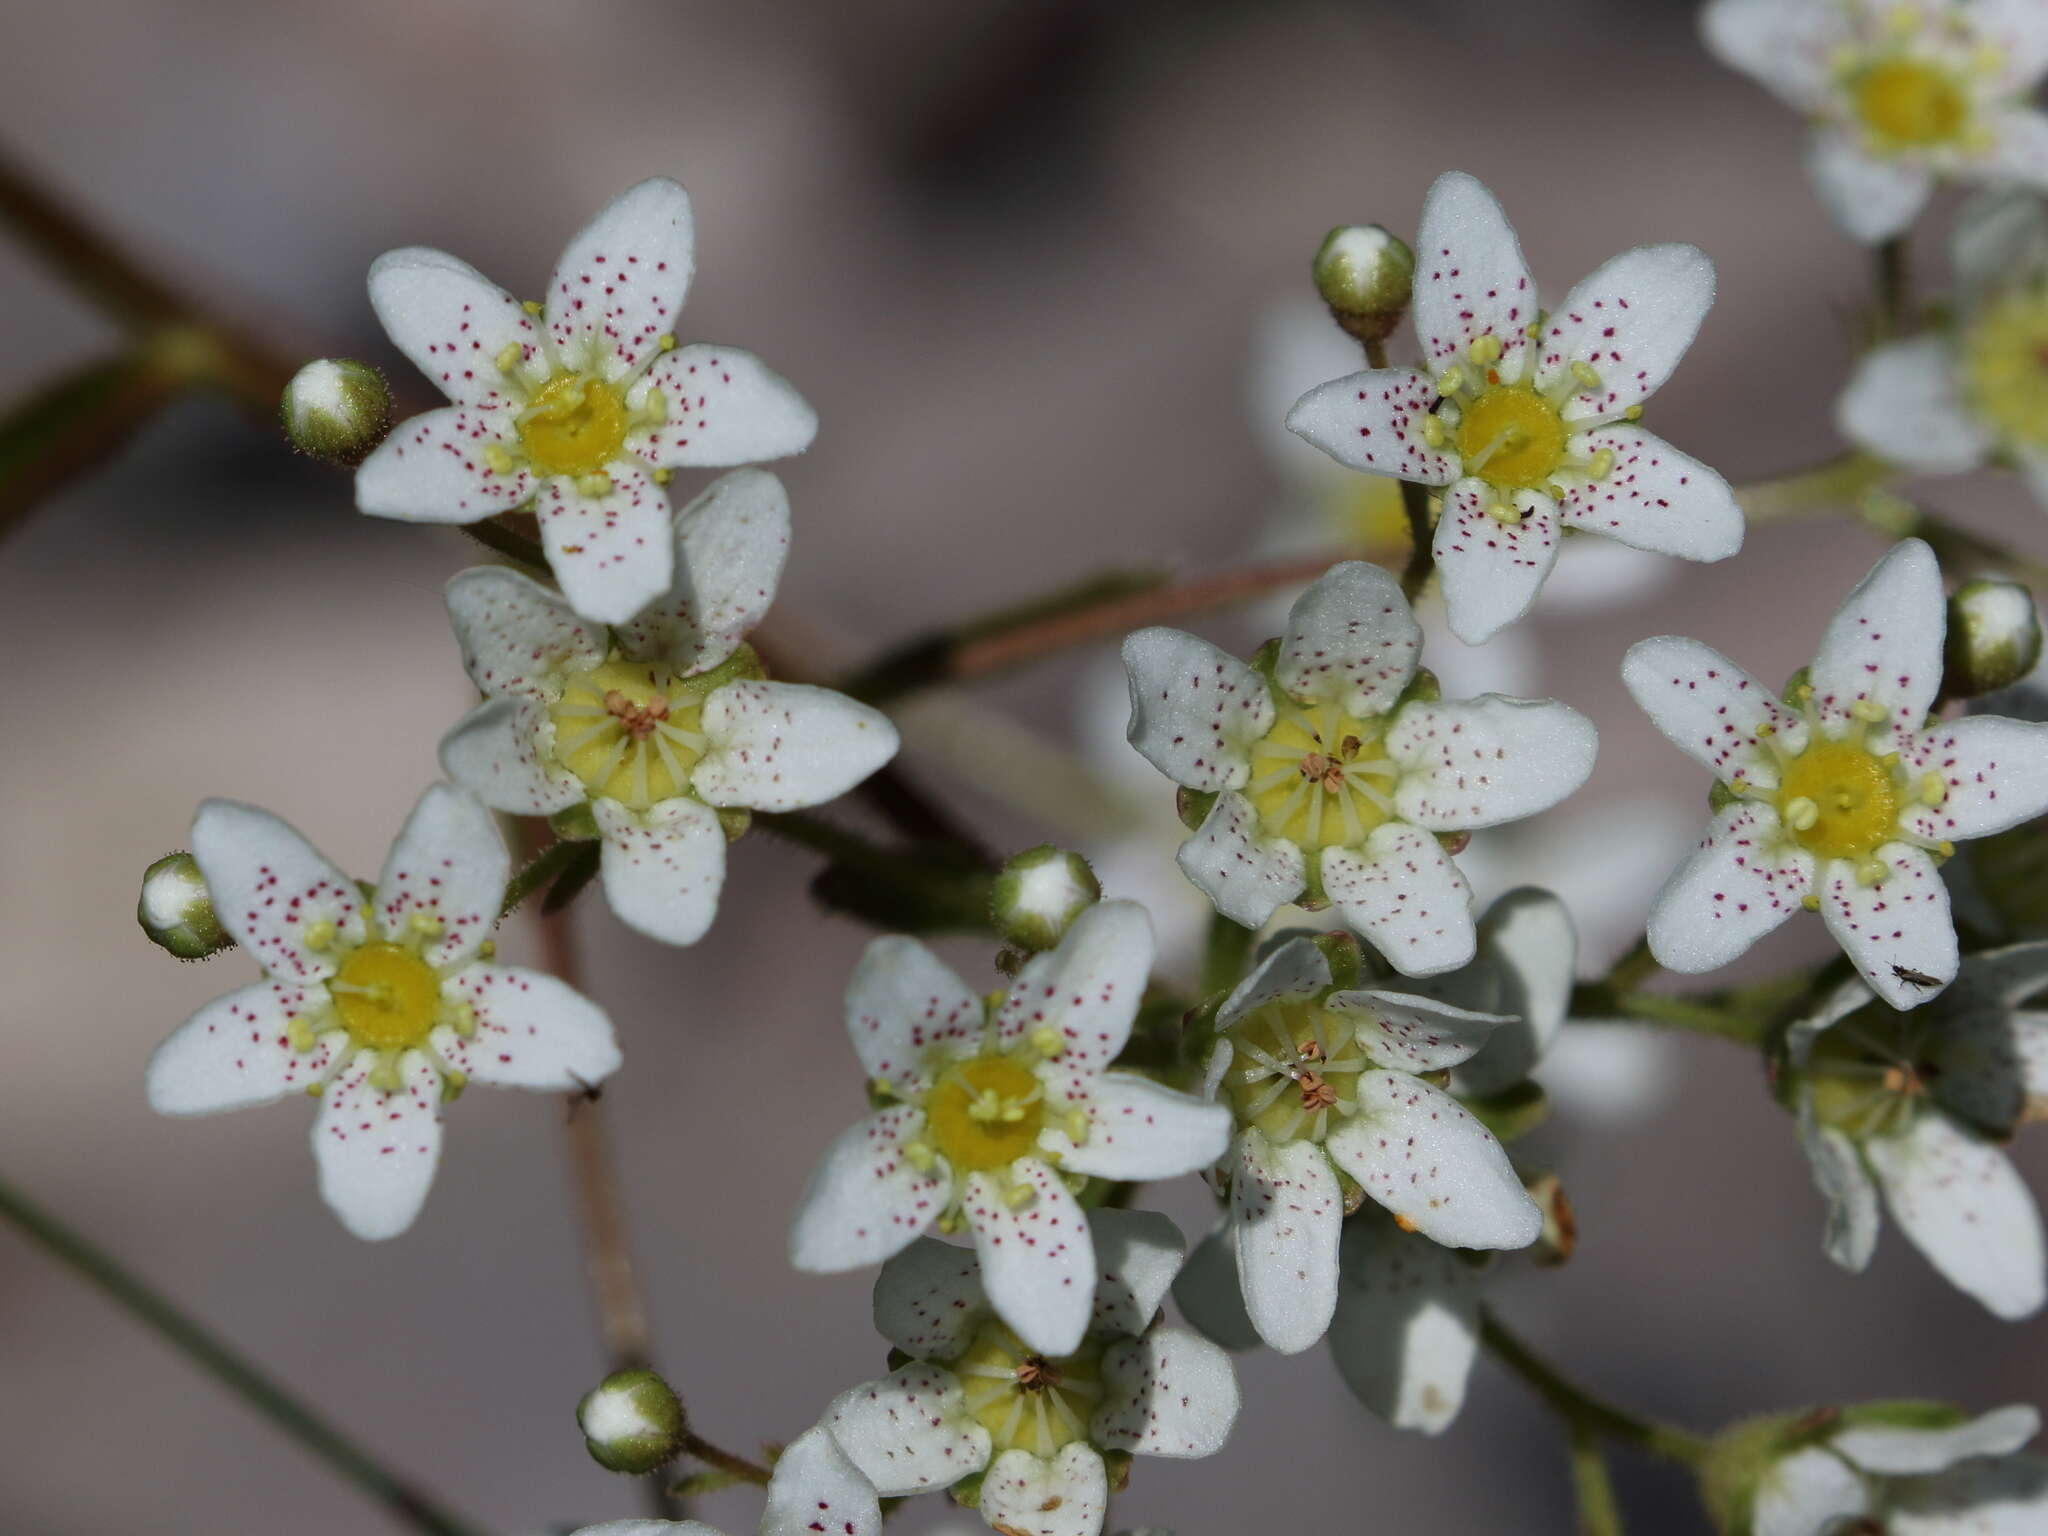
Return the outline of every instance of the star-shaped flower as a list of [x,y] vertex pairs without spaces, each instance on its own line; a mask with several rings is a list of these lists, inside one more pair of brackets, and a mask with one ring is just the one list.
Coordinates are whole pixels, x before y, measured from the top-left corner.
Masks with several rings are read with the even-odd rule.
[[[766,1493],[766,1503],[758,1529],[759,1536],[880,1536],[882,1516],[876,1491],[824,1427],[816,1427],[791,1442],[777,1459]],[[629,1519],[582,1527],[571,1536],[723,1536],[719,1531],[703,1522]]]
[[1880,1193],[1906,1235],[1947,1279],[2004,1319],[2027,1317],[2048,1301],[2048,1265],[2041,1220],[2029,1190],[2001,1148],[2021,1123],[2048,1115],[2048,1013],[2020,1011],[2019,1005],[2048,987],[2048,941],[1974,954],[1963,961],[1955,984],[1928,1006],[1903,1014],[1876,1001],[1861,980],[1849,979],[1789,1031],[1788,1051],[1801,1139],[1830,1210],[1825,1249],[1838,1264],[1857,1272],[1868,1266],[1878,1235]]
[[1838,421],[1846,436],[1888,461],[1925,474],[1957,474],[2000,458],[2022,471],[2037,499],[2048,504],[2048,206],[2030,192],[1980,196],[1960,214],[1950,248],[1957,286],[1954,322],[1910,338],[1881,344],[1861,359],[1838,404]]
[[471,568],[449,582],[448,605],[467,671],[488,700],[453,728],[440,746],[444,771],[496,810],[546,816],[587,804],[602,846],[602,881],[612,909],[631,926],[665,943],[690,944],[702,936],[716,913],[729,837],[744,829],[746,811],[781,811],[815,805],[846,792],[894,757],[899,737],[885,715],[824,688],[768,681],[743,640],[771,603],[788,546],[789,504],[779,480],[764,470],[740,470],[720,478],[676,520],[673,588],[637,615],[607,631],[541,585],[502,567]]
[[1159,1309],[1183,1260],[1182,1236],[1168,1219],[1155,1213],[1098,1208],[1087,1215],[1094,1261],[1075,1277],[1083,1287],[1085,1332],[1064,1350],[1040,1350],[1012,1329],[984,1286],[983,1266],[969,1250],[922,1237],[886,1264],[875,1287],[876,1327],[910,1362],[889,1376],[850,1389],[831,1404],[824,1421],[848,1456],[884,1497],[913,1494],[978,1478],[977,1508],[992,1528],[1009,1536],[1100,1536],[1112,1480],[1106,1457],[1200,1458],[1221,1449],[1241,1406],[1234,1370],[1225,1351],[1192,1332],[1159,1322]]
[[677,345],[672,329],[693,272],[693,223],[688,195],[673,181],[657,178],[639,184],[610,204],[569,244],[549,282],[545,305],[522,305],[467,264],[440,251],[414,247],[386,253],[372,265],[371,302],[391,339],[454,403],[400,424],[356,472],[357,505],[366,513],[412,521],[467,523],[523,507],[534,511],[552,568],[575,611],[598,623],[623,623],[672,585],[671,505],[663,487],[676,467],[728,467],[802,452],[815,434],[816,414],[788,384],[745,350],[709,344]]
[[1938,863],[1959,841],[2005,830],[2048,810],[2048,727],[1984,715],[1944,722],[1931,716],[1941,685],[1945,606],[1938,563],[1926,543],[1906,539],[1886,554],[1829,621],[1815,662],[1782,702],[1716,651],[1694,640],[1663,636],[1637,643],[1627,654],[1622,675],[1632,695],[1671,742],[1717,775],[1716,812],[1701,845],[1672,875],[1654,905],[1647,930],[1652,954],[1671,971],[1702,972],[1727,964],[1802,907],[1821,910],[1830,931],[1877,995],[1896,1008],[1913,1008],[1937,995],[1956,975],[1959,951]]
[[1305,897],[1337,903],[1346,922],[1409,976],[1455,970],[1475,953],[1469,891],[1444,840],[1547,810],[1577,789],[1591,770],[1598,740],[1590,722],[1565,704],[1486,695],[1467,701],[1438,701],[1433,679],[1419,670],[1420,628],[1393,578],[1376,566],[1349,561],[1332,568],[1294,603],[1285,636],[1248,665],[1193,635],[1162,627],[1138,631],[1122,647],[1133,703],[1129,738],[1139,752],[1184,789],[1213,798],[1196,833],[1181,846],[1178,863],[1225,917],[1258,928],[1282,905]]
[[1938,181],[2011,182],[2048,187],[2048,118],[2030,105],[2035,87],[2048,67],[2048,15],[2036,0],[1711,0],[1700,13],[1706,44],[1723,62],[1751,76],[1814,124],[1807,165],[1825,207],[1850,237],[1871,244],[1897,236],[1915,220]]
[[847,1026],[880,1107],[840,1137],[827,1153],[803,1198],[791,1235],[791,1259],[800,1270],[832,1272],[888,1259],[935,1223],[948,1232],[965,1223],[982,1257],[987,1294],[1006,1324],[1038,1351],[1070,1354],[1088,1325],[1094,1256],[1088,1227],[1068,1179],[1156,1180],[1203,1169],[1221,1156],[1229,1134],[1228,1113],[1127,1071],[1108,1071],[1125,1044],[1149,976],[1154,940],[1143,908],[1115,900],[1084,911],[1057,946],[1026,963],[1001,1001],[989,1004],[915,939],[891,936],[870,943],[848,987]]
[[1620,254],[1575,287],[1554,313],[1543,313],[1513,231],[1490,191],[1469,175],[1448,172],[1430,188],[1418,233],[1413,315],[1426,364],[1411,368],[1367,369],[1305,393],[1288,418],[1288,427],[1350,468],[1447,488],[1432,542],[1451,627],[1468,644],[1480,644],[1529,610],[1568,530],[1603,534],[1635,547],[1703,562],[1725,559],[1741,545],[1744,521],[1729,486],[1717,473],[1639,426],[1643,403],[1665,382],[1688,348],[1714,296],[1713,264],[1691,245],[1642,246]]
[[262,810],[223,800],[206,801],[195,819],[191,842],[221,924],[261,966],[266,979],[208,1003],[164,1042],[148,1065],[147,1088],[152,1107],[168,1115],[202,1115],[264,1103],[301,1091],[321,1100],[312,1136],[323,1196],[350,1232],[367,1239],[391,1238],[410,1226],[427,1194],[441,1151],[442,1105],[470,1081],[561,1092],[597,1084],[620,1064],[611,1026],[603,1011],[551,975],[491,963],[491,939],[510,874],[509,858],[489,813],[470,796],[438,784],[421,797],[369,894],[282,821]]

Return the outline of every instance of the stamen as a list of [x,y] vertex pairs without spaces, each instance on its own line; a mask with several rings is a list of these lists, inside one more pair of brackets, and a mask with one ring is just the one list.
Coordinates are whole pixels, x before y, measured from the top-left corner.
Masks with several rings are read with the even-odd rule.
[[1820,810],[1815,801],[1807,797],[1797,797],[1786,805],[1783,818],[1795,831],[1807,831],[1819,821]]

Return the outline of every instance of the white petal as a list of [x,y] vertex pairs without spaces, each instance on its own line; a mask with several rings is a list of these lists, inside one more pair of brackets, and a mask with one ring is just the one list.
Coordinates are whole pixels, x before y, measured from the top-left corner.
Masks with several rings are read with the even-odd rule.
[[504,376],[496,361],[508,345],[518,345],[521,364],[535,359],[541,351],[541,332],[514,297],[458,258],[430,248],[412,247],[387,252],[372,263],[368,280],[370,304],[391,340],[452,402],[492,407],[515,404],[522,396],[502,389]]
[[1011,1536],[1099,1536],[1106,1514],[1108,1491],[1106,1468],[1100,1453],[1085,1441],[1074,1441],[1048,1461],[1021,1450],[1007,1451],[995,1459],[983,1484],[979,1502],[980,1513],[992,1527]]
[[1149,978],[1154,949],[1150,919],[1136,902],[1120,900],[1102,902],[1082,912],[1054,949],[1034,957],[1019,973],[994,1018],[1003,1044],[1013,1045],[1050,1026],[1064,1038],[1060,1065],[1075,1071],[1101,1071],[1122,1051]]
[[[273,1102],[323,1079],[334,1064],[337,1049],[347,1043],[346,1034],[334,1028],[326,989],[264,980],[210,1001],[159,1045],[148,1066],[145,1083],[151,1108],[166,1115],[202,1115]],[[310,1015],[314,1028],[325,1028],[308,1053],[294,1051],[287,1036],[292,1020]]]
[[574,774],[543,756],[542,735],[553,738],[546,705],[535,698],[490,698],[451,728],[439,745],[439,760],[446,775],[491,808],[513,814],[538,816],[551,815],[587,798],[588,790]]
[[2048,1294],[2048,1268],[2039,1213],[2029,1191],[2001,1148],[1938,1112],[1920,1112],[1904,1134],[1867,1141],[1865,1151],[1897,1225],[1945,1278],[2003,1319],[2016,1320],[2038,1312]]
[[1427,444],[1422,425],[1440,398],[1429,376],[1415,369],[1366,370],[1324,383],[1302,395],[1286,416],[1287,428],[1346,467],[1430,485],[1448,484],[1457,474],[1457,458]]
[[[1223,1157],[1230,1140],[1233,1119],[1227,1106],[1206,1103],[1131,1073],[1108,1072],[1095,1079],[1091,1085],[1087,1139],[1079,1147],[1061,1146],[1061,1165],[1071,1171],[1114,1180],[1148,1180],[1169,1178],[1211,1167]],[[1064,1143],[1064,1133],[1054,1133]]]
[[1795,844],[1784,841],[1775,811],[1751,802],[1735,802],[1717,812],[1700,844],[1673,872],[1653,902],[1648,925],[1649,948],[1662,966],[1685,974],[1709,971],[1731,962],[1801,909],[1803,898],[1815,888],[1814,858]]
[[2019,88],[2030,85],[2048,69],[2048,16],[2034,0],[1972,0],[1967,16],[1973,33],[1997,49],[2000,78]]
[[192,828],[192,852],[200,867],[220,923],[270,976],[285,982],[318,981],[334,973],[333,947],[312,950],[303,943],[306,930],[324,922],[332,925],[343,944],[361,943],[366,931],[364,902],[358,887],[285,822],[267,812],[231,801],[212,799],[201,804]]
[[502,473],[492,468],[483,455],[494,444],[511,452],[520,446],[510,412],[452,405],[402,421],[356,470],[354,486],[358,509],[367,514],[407,521],[456,524],[477,521],[517,507],[532,497],[537,482],[523,464],[510,466]]
[[1480,829],[1514,821],[1552,807],[1577,790],[1590,774],[1597,750],[1597,733],[1590,720],[1569,706],[1552,700],[1517,700],[1490,694],[1471,700],[1410,703],[1400,711],[1385,739],[1385,752],[1403,770],[1394,793],[1396,814],[1414,826],[1435,832]]
[[405,1052],[399,1090],[388,1095],[367,1084],[376,1060],[371,1053],[360,1054],[328,1084],[312,1131],[322,1197],[351,1233],[366,1240],[383,1240],[400,1234],[412,1224],[431,1185],[442,1145],[442,1078],[424,1051]]
[[1809,1096],[1802,1096],[1799,1112],[1799,1138],[1818,1188],[1828,1206],[1823,1248],[1830,1260],[1853,1273],[1868,1268],[1879,1234],[1878,1192],[1853,1143],[1840,1130],[1820,1124],[1813,1115]]
[[1915,777],[1939,773],[1946,788],[1939,806],[1918,806],[1902,820],[1907,831],[1934,841],[1971,839],[2003,831],[2048,812],[2048,725],[1984,715],[1937,723],[1913,738],[1901,757]]
[[1456,1005],[1507,1017],[1478,1052],[1458,1068],[1453,1084],[1460,1094],[1486,1096],[1505,1090],[1526,1078],[1561,1032],[1568,1013],[1575,975],[1577,936],[1568,908],[1554,893],[1525,886],[1499,896],[1479,919],[1475,963],[1438,979],[1429,990]]
[[874,1285],[874,1317],[877,1331],[894,1346],[920,1360],[952,1360],[964,1353],[973,1336],[992,1313],[980,1280],[980,1265],[973,1249],[923,1236],[886,1261]]
[[[1070,1355],[1078,1347],[1091,1317],[1096,1262],[1086,1217],[1058,1174],[1034,1157],[1012,1163],[1004,1180],[983,1172],[971,1173],[964,1182],[962,1203],[981,1263],[984,1287],[997,1314],[1032,1349],[1050,1356]],[[1025,1185],[1035,1192],[1030,1199],[1014,1206],[1006,1196]]]
[[1575,447],[1587,454],[1613,453],[1612,467],[1603,478],[1580,478],[1568,484],[1561,508],[1563,521],[1573,528],[1603,535],[1635,548],[1707,563],[1733,556],[1742,546],[1746,522],[1731,488],[1719,473],[1638,426],[1619,422],[1589,430],[1575,439]]
[[845,1017],[854,1048],[868,1077],[893,1083],[907,1097],[917,1097],[930,1088],[934,1076],[926,1061],[935,1050],[948,1055],[978,1041],[985,1017],[981,1000],[959,976],[919,941],[905,936],[883,936],[869,943],[849,982],[845,998]]
[[1752,76],[1791,105],[1804,111],[1815,111],[1827,101],[1832,80],[1831,60],[1834,50],[1849,40],[1842,10],[1835,5],[1807,0],[1710,0],[1699,15],[1706,47],[1726,64]]
[[1631,645],[1623,661],[1622,678],[1633,698],[1670,742],[1726,782],[1741,778],[1766,790],[1779,783],[1775,757],[1757,743],[1760,728],[1802,742],[1804,720],[1727,658],[1699,641],[1664,635]]
[[420,954],[437,969],[453,966],[473,956],[495,927],[511,872],[511,859],[490,812],[472,795],[446,784],[434,784],[422,795],[389,852],[376,886],[376,917],[385,937],[402,941],[416,931],[433,938]]
[[1220,914],[1248,928],[1261,927],[1279,907],[1299,897],[1305,888],[1305,866],[1300,848],[1285,839],[1267,838],[1260,833],[1258,813],[1243,795],[1230,791],[1216,800],[1199,831],[1182,843],[1176,858],[1181,870],[1208,896]]
[[1277,1000],[1309,998],[1328,989],[1332,984],[1330,968],[1322,949],[1309,937],[1299,936],[1288,939],[1272,949],[1231,993],[1217,1012],[1217,1029],[1226,1031],[1251,1014]]
[[583,619],[561,597],[522,574],[503,567],[485,565],[460,572],[447,583],[446,601],[466,672],[485,695],[553,699],[559,693],[556,674],[595,666],[606,657],[606,639],[601,628]]
[[1768,1467],[1757,1490],[1752,1523],[1753,1536],[1830,1536],[1846,1523],[1871,1512],[1870,1492],[1863,1478],[1843,1460],[1825,1448],[1813,1447],[1782,1457]]
[[829,1430],[820,1425],[805,1432],[786,1447],[774,1466],[759,1531],[760,1536],[880,1536],[882,1516],[875,1489],[839,1447]]
[[1500,1015],[1475,1013],[1420,996],[1376,989],[1333,993],[1323,1006],[1348,1017],[1364,1052],[1376,1062],[1404,1072],[1417,1073],[1446,1069],[1464,1062],[1484,1046],[1498,1028],[1512,1021]]
[[883,1497],[896,1497],[948,1486],[988,1465],[991,1434],[971,1416],[960,1381],[950,1372],[934,1365],[914,1363],[888,1376],[851,1389],[834,1399],[821,1422],[853,1464]]
[[1416,239],[1413,307],[1415,329],[1434,371],[1468,360],[1468,344],[1481,335],[1495,335],[1503,349],[1497,367],[1503,378],[1513,380],[1523,373],[1523,353],[1528,344],[1524,327],[1537,316],[1536,294],[1513,230],[1492,193],[1471,175],[1451,171],[1439,177],[1426,196]]
[[1402,1072],[1375,1071],[1362,1074],[1357,1085],[1359,1112],[1332,1131],[1326,1145],[1330,1157],[1382,1206],[1434,1241],[1453,1247],[1501,1249],[1525,1248],[1541,1234],[1542,1218],[1493,1134],[1451,1097]]
[[1876,347],[1859,361],[1836,407],[1837,424],[1845,436],[1878,456],[1917,471],[1939,474],[1959,474],[1982,464],[1992,448],[1992,435],[1967,406],[1954,342],[1945,334],[1933,333]]
[[2008,1455],[2020,1449],[2038,1433],[2041,1422],[2039,1412],[2029,1404],[2011,1404],[1947,1429],[1915,1429],[1877,1424],[1854,1425],[1838,1430],[1831,1438],[1832,1447],[1867,1472],[1890,1476],[1912,1476],[1938,1473],[1969,1459]]
[[715,916],[725,872],[727,838],[714,812],[698,801],[678,798],[659,803],[642,816],[607,798],[590,802],[602,837],[601,876],[608,904],[623,922],[658,941],[681,945],[696,943]]
[[447,982],[446,994],[469,1004],[475,1013],[475,1033],[465,1036],[446,1024],[433,1031],[432,1046],[444,1062],[479,1082],[499,1086],[562,1091],[591,1088],[615,1071],[622,1061],[610,1020],[602,1009],[555,976],[518,967],[478,964],[466,968]]
[[579,1528],[569,1536],[723,1536],[722,1532],[693,1519],[680,1522],[629,1519],[603,1522]]
[[659,357],[627,397],[628,408],[638,410],[658,388],[664,397],[666,417],[657,427],[635,431],[628,439],[628,448],[657,465],[667,467],[719,467],[766,462],[803,452],[815,438],[817,413],[795,388],[753,354],[738,348],[700,343],[677,348]]
[[1343,1199],[1335,1172],[1321,1146],[1305,1141],[1274,1143],[1253,1127],[1242,1132],[1231,1190],[1231,1213],[1240,1284],[1246,1312],[1260,1337],[1274,1350],[1287,1355],[1307,1349],[1325,1334],[1336,1302],[1339,1240],[1343,1219]]
[[1922,165],[1872,156],[1844,131],[1824,129],[1812,136],[1807,155],[1808,170],[1822,201],[1839,226],[1855,240],[1872,246],[1903,232],[1919,214],[1933,188],[1933,174]]
[[[2008,283],[2014,273],[2039,270],[2048,258],[2048,209],[2034,193],[2018,188],[1983,192],[1970,199],[1957,213],[1950,239],[1950,256],[1962,310],[1967,313]],[[2041,22],[2044,37],[2048,37],[2048,14],[2039,11],[2033,0],[2009,0]],[[1987,3],[2008,4],[2008,0],[1974,0],[1975,9],[1981,11]]]
[[808,685],[761,681],[739,681],[717,688],[704,702],[701,725],[711,747],[692,772],[692,787],[712,804],[783,812],[820,804],[846,793],[893,758],[900,744],[895,726],[879,711],[828,689]]
[[1090,1439],[1105,1449],[1179,1459],[1206,1457],[1221,1450],[1238,1418],[1240,1394],[1229,1355],[1218,1346],[1186,1329],[1162,1326],[1112,1344],[1102,1360],[1103,1400],[1092,1418]]
[[1175,782],[1204,792],[1241,787],[1249,777],[1249,746],[1271,729],[1276,714],[1265,680],[1243,662],[1195,636],[1160,626],[1131,633],[1122,644],[1122,657],[1130,685],[1131,716],[1127,739],[1146,759]]
[[1321,873],[1327,896],[1340,908],[1346,924],[1375,947],[1398,970],[1409,976],[1432,976],[1470,962],[1475,952],[1476,938],[1470,909],[1471,891],[1462,874],[1432,833],[1391,821],[1374,830],[1362,851],[1328,846],[1321,853]]
[[945,1208],[953,1186],[943,1163],[922,1172],[902,1154],[903,1144],[920,1136],[926,1124],[922,1109],[898,1104],[872,1113],[840,1135],[825,1153],[800,1199],[790,1236],[790,1260],[797,1269],[817,1273],[840,1272],[885,1260],[911,1244]]
[[659,337],[671,331],[687,290],[693,267],[693,223],[689,197],[681,186],[664,178],[650,178],[615,198],[569,243],[552,274],[546,299],[546,320],[555,347],[569,367],[589,367],[613,383],[633,373],[659,351]]
[[1715,269],[1707,254],[1688,243],[1639,246],[1616,255],[1577,284],[1551,314],[1538,352],[1537,387],[1545,392],[1564,384],[1576,362],[1588,365],[1600,378],[1596,386],[1583,384],[1561,410],[1567,422],[1593,417],[1614,417],[1651,396],[1670,375],[1691,344],[1715,296]]
[[1352,715],[1363,718],[1382,714],[1391,708],[1414,675],[1423,633],[1395,579],[1380,566],[1352,560],[1336,565],[1315,581],[1293,605],[1274,667],[1275,682],[1295,699],[1336,702]]
[[[1821,909],[1829,930],[1872,990],[1895,1009],[1910,1009],[1932,999],[1957,974],[1958,950],[1947,890],[1929,854],[1900,842],[1879,848],[1874,857],[1891,866],[1894,873],[1875,885],[1863,885],[1854,865],[1838,860],[1825,865],[1820,878]],[[1930,987],[1901,975],[1902,970],[1934,977],[1939,986]]]
[[1182,1316],[1202,1333],[1230,1350],[1249,1350],[1262,1341],[1247,1312],[1239,1272],[1235,1238],[1236,1228],[1228,1217],[1196,1247],[1174,1281],[1173,1296]]
[[1390,1220],[1364,1215],[1346,1223],[1337,1307],[1328,1335],[1333,1358],[1347,1385],[1366,1406],[1396,1427],[1435,1435],[1450,1426],[1462,1407],[1470,1371],[1478,1351],[1482,1270],[1420,1234],[1403,1233]]
[[595,623],[624,623],[668,589],[673,579],[672,508],[666,493],[639,467],[619,459],[606,467],[609,488],[594,496],[583,493],[569,477],[553,477],[541,483],[534,507],[550,567],[573,609]]
[[1479,480],[1463,479],[1446,495],[1433,537],[1433,557],[1440,572],[1450,628],[1467,645],[1480,645],[1527,614],[1557,558],[1560,538],[1556,504],[1547,496],[1525,490],[1511,498],[1520,520],[1506,523],[1487,509],[1500,504],[1499,494]]
[[706,671],[724,661],[765,615],[774,597],[787,554],[790,531],[789,501],[781,481],[763,470],[740,470],[718,478],[677,517],[674,586],[616,631],[621,647],[630,657],[663,660],[684,674]]
[[1995,143],[1971,168],[1978,175],[2001,182],[2028,187],[2038,191],[2048,187],[2048,114],[2028,108],[2009,108],[1993,116]]
[[2036,1455],[2017,1455],[2002,1458],[1972,1460],[1935,1476],[1905,1485],[1895,1496],[1887,1515],[1887,1536],[2035,1536],[2048,1526],[2048,1460]]
[[1186,1249],[1182,1235],[1170,1219],[1156,1212],[1099,1207],[1088,1214],[1095,1251],[1097,1275],[1091,1330],[1112,1336],[1137,1337],[1152,1324],[1184,1260]]

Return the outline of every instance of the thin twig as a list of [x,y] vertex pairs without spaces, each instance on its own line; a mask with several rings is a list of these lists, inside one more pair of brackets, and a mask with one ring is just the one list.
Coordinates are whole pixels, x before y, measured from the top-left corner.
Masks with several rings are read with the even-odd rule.
[[704,1439],[692,1430],[684,1435],[683,1446],[685,1453],[740,1480],[764,1486],[770,1481],[772,1474],[768,1468],[737,1454],[725,1450]]
[[1503,1325],[1490,1307],[1481,1313],[1481,1338],[1486,1347],[1570,1425],[1632,1445],[1658,1457],[1692,1467],[1698,1466],[1708,1453],[1709,1441],[1693,1433],[1627,1412],[1585,1392]]

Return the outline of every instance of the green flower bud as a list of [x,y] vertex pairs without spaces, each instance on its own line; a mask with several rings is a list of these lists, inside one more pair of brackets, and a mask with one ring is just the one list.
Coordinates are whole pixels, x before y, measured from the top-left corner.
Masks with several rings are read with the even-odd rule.
[[625,1474],[642,1475],[654,1472],[682,1452],[686,1423],[683,1407],[674,1392],[658,1374],[649,1369],[629,1369],[608,1376],[578,1403],[577,1417],[590,1454],[603,1468]]
[[315,458],[344,467],[356,466],[383,441],[391,425],[392,404],[390,391],[381,374],[367,364],[348,359],[318,359],[303,366],[286,385],[280,405],[284,433],[295,448]]
[[191,853],[180,851],[164,856],[150,865],[143,876],[137,919],[152,942],[181,959],[200,961],[235,944],[218,922],[204,877]]
[[1101,899],[1101,886],[1085,858],[1047,843],[1013,856],[996,876],[991,893],[991,912],[997,932],[1005,941],[1025,951],[1036,952],[1054,947],[1078,915]]
[[1382,227],[1369,225],[1340,227],[1330,231],[1316,254],[1312,269],[1315,286],[1341,327],[1362,341],[1381,341],[1397,327],[1410,302],[1415,264],[1413,250]]
[[2015,582],[1981,578],[1964,583],[1949,599],[1942,691],[1951,698],[1970,698],[2011,686],[2032,671],[2041,655],[2043,633],[2029,589]]

